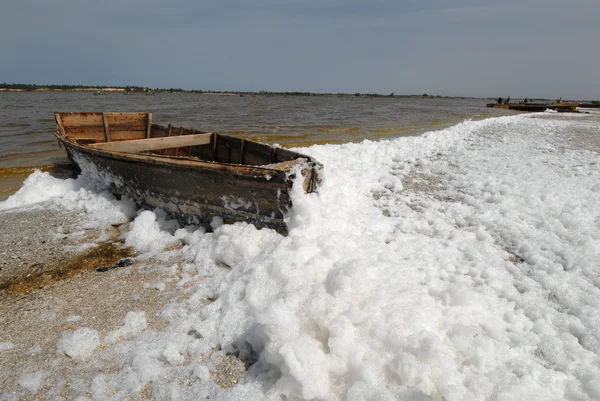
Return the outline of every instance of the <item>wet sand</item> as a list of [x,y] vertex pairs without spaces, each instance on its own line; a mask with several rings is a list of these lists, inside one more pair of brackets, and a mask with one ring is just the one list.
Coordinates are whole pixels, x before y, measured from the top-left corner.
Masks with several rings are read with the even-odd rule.
[[19,280],[31,274],[42,273],[65,257],[68,253],[63,247],[75,244],[75,237],[82,238],[85,234],[78,236],[72,236],[81,220],[80,216],[74,213],[67,213],[55,211],[38,210],[25,212],[0,212],[0,225],[2,229],[0,233],[0,289],[4,287],[10,282]]
[[[1,352],[0,367],[0,390],[13,394],[19,399],[26,399],[33,396],[17,384],[20,372],[34,372],[42,370],[48,374],[43,382],[49,384],[40,388],[38,396],[52,390],[53,385],[74,375],[91,377],[110,369],[110,363],[81,364],[57,352],[57,343],[62,332],[88,326],[97,330],[102,338],[110,331],[122,326],[124,318],[129,311],[145,311],[149,329],[161,329],[166,323],[158,314],[164,305],[179,298],[182,291],[175,291],[174,284],[169,282],[162,292],[147,284],[157,281],[167,281],[161,269],[151,269],[152,261],[138,262],[104,272],[97,272],[96,268],[119,256],[103,260],[96,260],[96,264],[79,271],[72,277],[54,277],[35,286],[8,286],[7,283],[27,283],[32,277],[41,273],[51,277],[55,267],[66,261],[77,260],[86,261],[86,251],[71,251],[69,247],[81,247],[82,243],[107,240],[112,228],[80,230],[81,216],[72,213],[53,211],[36,211],[11,213],[0,212],[0,222],[3,229],[0,238],[1,260],[0,282],[5,288],[0,291],[0,343],[11,343],[15,347]],[[68,386],[59,386],[61,390],[54,395],[71,399]]]

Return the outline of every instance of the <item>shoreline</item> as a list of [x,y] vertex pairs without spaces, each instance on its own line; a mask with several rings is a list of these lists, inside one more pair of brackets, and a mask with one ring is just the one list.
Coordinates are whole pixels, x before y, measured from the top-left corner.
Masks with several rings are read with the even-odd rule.
[[[0,388],[19,397],[32,397],[32,393],[18,383],[24,372],[43,372],[45,384],[35,393],[52,392],[52,384],[81,374],[82,370],[93,376],[111,369],[113,362],[100,359],[88,364],[57,353],[57,345],[63,332],[90,326],[103,337],[122,326],[127,313],[136,311],[145,313],[146,329],[161,330],[168,324],[159,313],[165,305],[178,299],[182,296],[172,282],[159,289],[151,283],[165,280],[165,271],[149,268],[149,261],[136,261],[131,265],[99,273],[95,268],[104,261],[95,260],[96,264],[80,270],[71,275],[52,277],[52,268],[71,260],[81,262],[88,260],[84,244],[97,244],[114,237],[114,227],[81,229],[85,217],[78,213],[52,210],[34,210],[35,211],[0,212],[0,220],[4,229],[0,236],[0,243],[4,259],[0,273],[0,281],[5,287],[0,292],[0,343],[3,347],[0,365]],[[7,282],[26,282],[36,274],[51,277],[39,287],[33,286],[6,288]],[[68,392],[68,386],[55,396],[71,398],[75,395]]]
[[0,233],[0,248],[3,259],[0,265],[0,290],[8,286],[9,282],[22,279],[36,272],[45,272],[51,266],[57,263],[68,255],[64,248],[67,244],[73,245],[75,227],[81,222],[81,218],[78,214],[44,210],[20,211],[9,210],[0,212],[0,221],[3,229]]
[[61,85],[38,85],[16,84],[16,88],[0,87],[0,93],[51,92],[78,92],[112,94],[110,93],[131,95],[138,94],[142,95],[146,94],[150,95],[157,94],[196,94],[211,95],[232,96],[324,96],[347,97],[390,98],[421,98],[462,99],[496,99],[491,97],[459,96],[449,96],[429,94],[394,94],[393,92],[389,94],[373,93],[369,92],[361,93],[348,93],[288,91],[229,91],[173,88],[158,88],[127,86],[98,86],[94,87]]
[[[160,332],[169,326],[170,316],[164,312],[167,306],[183,301],[198,279],[181,284],[181,279],[184,275],[184,263],[179,256],[168,256],[168,250],[159,255],[160,259],[144,257],[137,259],[133,253],[122,253],[123,247],[110,247],[102,252],[105,258],[94,258],[89,256],[94,249],[103,249],[104,244],[112,242],[119,243],[119,232],[128,227],[128,223],[118,226],[86,227],[85,213],[43,209],[24,211],[0,211],[0,222],[4,229],[0,234],[0,246],[4,260],[0,268],[0,396],[13,396],[17,399],[39,398],[41,394],[61,399],[73,399],[81,395],[77,380],[111,373],[118,365],[111,353],[115,345],[142,331]],[[235,386],[247,370],[241,360],[216,348],[212,353],[218,362],[210,372],[211,381],[222,388]],[[62,353],[60,343],[66,334],[83,328],[95,331],[101,340],[92,357],[83,359]],[[6,282],[27,282],[36,275],[48,278],[41,284],[7,287]],[[133,263],[103,271],[96,270],[124,257],[128,256]],[[53,274],[56,266],[76,267],[73,274]],[[137,399],[152,400],[147,383]],[[208,304],[213,300],[205,299],[198,301]]]

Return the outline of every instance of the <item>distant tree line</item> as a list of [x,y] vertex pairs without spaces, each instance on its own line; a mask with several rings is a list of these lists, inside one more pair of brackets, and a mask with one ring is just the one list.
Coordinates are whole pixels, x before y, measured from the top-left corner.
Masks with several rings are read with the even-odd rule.
[[6,83],[1,83],[0,89],[11,90],[31,91],[50,90],[62,90],[66,91],[73,90],[101,90],[107,88],[114,88],[123,90],[127,92],[144,92],[167,93],[206,93],[221,94],[240,95],[287,96],[340,96],[345,97],[349,96],[375,98],[412,98],[417,97],[432,98],[449,97],[447,96],[429,95],[425,93],[421,95],[395,95],[393,91],[391,94],[365,93],[361,93],[357,92],[353,94],[343,93],[318,93],[302,91],[266,91],[262,90],[257,92],[253,91],[232,91],[210,90],[201,90],[197,89],[189,90],[185,90],[181,88],[154,88],[135,86],[95,85],[40,85],[36,84]]
[[35,91],[43,89],[54,90],[79,90],[92,89],[101,90],[105,88],[113,88],[122,89],[129,92],[163,91],[176,92],[183,92],[182,88],[158,89],[154,89],[146,87],[132,86],[122,86],[100,85],[59,85],[55,84],[51,85],[26,84],[16,83],[11,84],[7,83],[0,84],[0,88],[16,90],[31,91]]

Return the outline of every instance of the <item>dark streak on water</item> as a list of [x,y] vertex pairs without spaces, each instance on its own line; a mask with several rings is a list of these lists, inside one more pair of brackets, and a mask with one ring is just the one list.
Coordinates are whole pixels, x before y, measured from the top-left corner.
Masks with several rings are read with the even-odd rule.
[[147,111],[153,113],[153,121],[162,125],[173,124],[214,132],[225,133],[269,143],[278,143],[285,147],[305,146],[313,144],[355,142],[366,139],[375,140],[419,134],[453,125],[467,119],[476,119],[509,114],[506,110],[486,109],[484,99],[396,98],[376,98],[329,96],[228,96],[201,94],[165,94],[124,96],[118,93],[95,97],[90,93],[66,92],[0,92],[0,199],[4,199],[16,190],[33,168],[53,170],[68,163],[63,150],[59,148],[52,134],[55,128],[53,111]]

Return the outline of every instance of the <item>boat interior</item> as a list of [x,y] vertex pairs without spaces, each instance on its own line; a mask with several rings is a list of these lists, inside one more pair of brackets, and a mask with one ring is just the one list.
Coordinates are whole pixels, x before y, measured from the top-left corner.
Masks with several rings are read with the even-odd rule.
[[57,128],[57,134],[66,140],[86,147],[103,151],[142,154],[172,158],[192,159],[220,163],[276,167],[277,164],[293,161],[303,155],[281,148],[275,148],[268,145],[236,137],[170,125],[166,127],[152,123],[152,113],[136,112],[70,112],[66,113],[55,113]]

